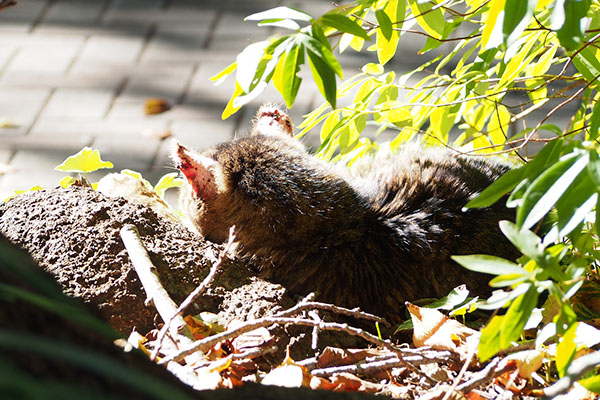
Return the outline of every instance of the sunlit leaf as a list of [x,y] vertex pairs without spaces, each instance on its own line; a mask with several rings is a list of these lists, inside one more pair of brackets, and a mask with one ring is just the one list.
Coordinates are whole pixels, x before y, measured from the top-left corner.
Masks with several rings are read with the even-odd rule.
[[488,49],[497,47],[503,42],[502,29],[504,14],[504,8],[506,0],[491,0],[488,13],[483,28],[481,42],[482,49]]
[[525,228],[529,228],[542,219],[560,198],[577,177],[587,166],[589,159],[586,153],[572,153],[565,156],[557,163],[539,176],[525,192],[522,206],[517,210],[517,226]]
[[506,314],[501,327],[500,340],[500,344],[501,348],[508,348],[514,340],[518,340],[531,313],[537,303],[538,293],[536,288],[534,285],[526,284],[522,285],[529,285],[528,290],[523,294],[514,300],[510,306]]
[[502,325],[505,317],[503,316],[495,315],[490,321],[481,331],[480,341],[477,354],[480,361],[485,362],[496,354],[501,350],[500,341],[500,334]]
[[154,189],[161,198],[164,198],[165,191],[171,188],[179,187],[183,184],[184,180],[181,178],[179,178],[179,174],[176,172],[168,173],[162,176],[154,187]]
[[64,188],[66,188],[72,185],[76,180],[76,179],[70,176],[65,176],[59,181],[59,185]]
[[553,9],[551,20],[551,29],[557,31],[557,35],[562,46],[569,50],[574,50],[580,46],[584,38],[585,22],[583,19],[587,14],[590,8],[591,0],[564,0],[557,1]]
[[312,48],[307,48],[309,59],[309,63],[315,83],[321,93],[332,107],[336,108],[336,84],[335,73],[327,63],[323,61],[321,54],[314,52]]
[[533,13],[537,0],[506,0],[504,8],[503,30],[504,42],[509,46],[520,37],[523,32],[527,27],[532,19]]
[[367,34],[365,30],[355,21],[344,15],[340,14],[336,14],[330,13],[331,14],[326,14],[319,18],[319,22],[320,21],[327,26],[333,27],[339,31],[351,34],[361,38],[365,40],[370,40],[370,38]]
[[515,274],[525,276],[529,275],[528,272],[514,263],[505,259],[499,257],[487,255],[465,255],[463,256],[451,256],[452,259],[464,267],[472,271],[496,275],[507,274]]
[[236,70],[237,66],[237,62],[233,62],[222,70],[213,76],[209,78],[210,80],[214,82],[215,86],[220,84],[231,74]]
[[408,0],[408,3],[419,25],[430,35],[434,38],[439,39],[443,38],[444,27],[446,23],[441,6],[437,6],[436,2],[430,1],[425,2],[417,0]]
[[113,164],[110,162],[101,160],[100,153],[97,149],[93,149],[89,147],[85,147],[74,155],[69,157],[61,164],[55,168],[55,170],[67,172],[73,172],[86,173],[95,171],[99,169],[113,168]]
[[577,69],[591,86],[596,88],[600,88],[600,82],[598,82],[600,75],[600,61],[598,58],[598,50],[593,47],[583,47],[575,56],[573,59],[573,63]]
[[284,6],[280,6],[262,12],[256,13],[250,15],[245,18],[246,21],[259,21],[267,19],[273,20],[274,19],[289,19],[308,22],[313,20],[313,17],[309,14],[303,11],[297,9]]
[[575,355],[575,352],[577,347],[575,341],[576,332],[577,326],[577,322],[566,331],[561,340],[558,344],[556,351],[556,367],[560,377],[564,376]]
[[378,29],[376,35],[376,46],[379,63],[384,66],[396,53],[400,36],[399,30],[402,29],[402,22],[405,18],[406,10],[406,2],[403,0],[392,0],[387,2],[386,1],[384,8],[380,11],[385,14],[391,25],[393,23],[396,30],[391,30],[390,36],[386,38],[387,30],[385,32],[381,29]]

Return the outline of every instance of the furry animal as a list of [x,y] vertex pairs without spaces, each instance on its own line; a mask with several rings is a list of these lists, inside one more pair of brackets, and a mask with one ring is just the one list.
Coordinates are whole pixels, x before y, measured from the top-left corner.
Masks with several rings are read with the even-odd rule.
[[311,156],[299,142],[293,139],[288,116],[278,108],[269,107],[260,109],[253,134],[198,153],[176,143],[173,149],[173,159],[187,180],[180,193],[181,209],[208,240],[219,242],[226,240],[229,227],[235,224],[240,254],[250,258],[266,277],[300,293],[316,292],[319,299],[349,307],[359,306],[367,311],[389,316],[399,312],[406,300],[446,296],[450,290],[465,282],[473,294],[489,294],[489,276],[465,270],[450,259],[450,255],[482,253],[508,257],[516,256],[516,252],[498,229],[498,220],[513,218],[513,213],[500,204],[486,209],[461,210],[468,201],[508,170],[507,166],[488,159],[456,156],[448,151],[409,146],[397,154],[363,160],[352,170],[340,170]]

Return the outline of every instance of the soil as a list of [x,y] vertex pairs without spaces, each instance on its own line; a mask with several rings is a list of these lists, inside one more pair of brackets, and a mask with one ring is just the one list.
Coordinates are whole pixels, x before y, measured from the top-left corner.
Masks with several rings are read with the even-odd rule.
[[[165,288],[178,305],[202,280],[212,264],[206,251],[219,255],[222,247],[206,241],[180,224],[170,222],[159,217],[149,207],[130,203],[122,198],[109,198],[91,189],[83,187],[69,187],[31,192],[20,195],[0,205],[0,231],[13,243],[29,252],[42,268],[51,273],[67,295],[78,298],[97,307],[102,317],[119,332],[126,335],[134,328],[144,333],[156,326],[156,314],[155,309],[144,304],[146,296],[119,235],[120,230],[126,223],[135,225]],[[218,313],[227,320],[255,318],[289,307],[295,302],[283,287],[257,278],[241,261],[229,260],[223,266],[212,287],[194,306],[192,312],[208,311]]]

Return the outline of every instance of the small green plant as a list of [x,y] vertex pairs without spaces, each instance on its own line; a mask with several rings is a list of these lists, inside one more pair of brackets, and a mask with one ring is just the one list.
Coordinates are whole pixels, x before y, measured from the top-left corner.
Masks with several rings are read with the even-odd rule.
[[[77,173],[83,174],[83,178],[87,181],[87,174],[102,169],[111,169],[115,166],[111,162],[102,160],[99,150],[88,147],[84,147],[82,150],[66,159],[59,165],[55,167],[55,170],[64,172]],[[168,189],[179,187],[183,182],[176,172],[168,173],[161,177],[154,187],[147,180],[143,178],[142,174],[136,171],[125,169],[120,173],[128,175],[143,182],[148,189],[153,190],[164,200],[164,194]],[[75,183],[77,179],[69,175],[64,177],[59,181],[59,185],[66,188]],[[44,190],[41,186],[37,185],[27,190],[15,190],[14,194],[4,199],[6,201],[18,195],[31,191]],[[98,183],[94,182],[90,184],[95,191],[97,189]]]

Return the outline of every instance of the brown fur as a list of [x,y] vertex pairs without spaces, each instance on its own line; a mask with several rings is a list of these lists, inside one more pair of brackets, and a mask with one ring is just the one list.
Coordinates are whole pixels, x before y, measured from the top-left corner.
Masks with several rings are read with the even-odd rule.
[[350,307],[356,306],[383,315],[397,314],[405,301],[428,297],[440,297],[464,282],[474,294],[488,294],[490,276],[467,271],[451,260],[450,255],[481,253],[510,257],[517,253],[499,231],[498,220],[512,218],[512,212],[499,205],[486,209],[461,211],[466,202],[506,171],[507,167],[486,159],[458,157],[442,149],[426,150],[412,146],[397,155],[363,161],[351,171],[339,171],[308,154],[298,142],[284,135],[262,135],[258,134],[222,144],[201,154],[219,165],[208,174],[220,176],[221,182],[216,198],[204,201],[194,194],[189,184],[181,192],[182,209],[209,240],[220,242],[225,240],[230,226],[235,225],[241,253],[259,265],[264,275],[298,293],[318,292],[319,299]]

